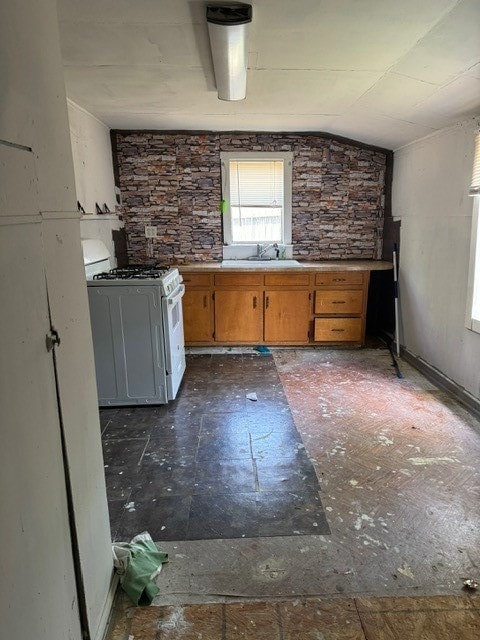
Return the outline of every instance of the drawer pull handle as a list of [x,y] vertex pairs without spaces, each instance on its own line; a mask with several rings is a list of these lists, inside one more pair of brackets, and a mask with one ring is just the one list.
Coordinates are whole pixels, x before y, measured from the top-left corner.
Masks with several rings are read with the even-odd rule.
[[256,309],[257,307],[257,298],[255,295],[253,298],[253,308]]
[[331,331],[334,332],[343,332],[346,330],[339,328],[332,328]]
[[269,298],[267,295],[265,303],[265,308],[268,309],[269,307]]
[[183,281],[186,282],[191,282],[191,279],[185,278],[184,276]]
[[336,282],[343,282],[347,279],[345,278],[333,278],[333,281]]
[[342,300],[343,301],[332,301],[332,304],[345,304],[346,301]]
[[207,298],[206,294],[203,298],[203,307],[206,308],[207,308]]

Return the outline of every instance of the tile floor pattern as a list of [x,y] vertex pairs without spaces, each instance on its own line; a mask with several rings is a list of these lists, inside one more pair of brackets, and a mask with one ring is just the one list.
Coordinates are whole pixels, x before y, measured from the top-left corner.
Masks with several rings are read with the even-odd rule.
[[300,599],[284,601],[250,602],[137,608],[130,617],[119,617],[111,629],[108,640],[244,640],[477,640],[480,636],[480,597],[437,596],[408,598]]
[[275,352],[275,360],[297,426],[322,484],[322,500],[328,515],[331,531],[330,542],[347,560],[351,578],[344,593],[394,594],[400,592],[443,594],[459,592],[462,577],[480,576],[480,422],[447,394],[428,382],[421,374],[401,361],[404,379],[397,378],[387,350],[346,350],[304,351],[298,350]]
[[[126,540],[147,529],[155,541],[247,538],[317,534],[329,534],[329,529],[319,495],[319,482],[294,423],[272,356],[267,355],[187,355],[187,372],[177,399],[165,406],[109,409],[101,410],[102,437],[112,535],[115,540]],[[246,394],[256,392],[258,401],[247,400]]]
[[[195,624],[212,611],[222,611],[222,633],[227,633],[227,608],[236,608],[233,619],[256,619],[250,602],[257,601],[259,619],[268,608],[274,631],[281,615],[283,640],[471,640],[479,638],[479,596],[470,597],[461,590],[464,577],[480,578],[480,423],[447,394],[437,389],[407,363],[399,362],[405,378],[397,379],[387,351],[379,349],[345,350],[295,349],[272,351],[296,425],[321,480],[322,500],[329,517],[331,536],[314,535],[163,542],[160,548],[171,555],[157,581],[161,591],[152,608],[133,609],[125,595],[119,595],[111,640],[127,640],[132,628],[135,640],[200,639]],[[259,630],[248,625],[220,638],[263,638]],[[281,606],[294,607],[295,630],[288,636]],[[305,621],[313,617],[318,625],[301,630]],[[159,621],[169,615],[171,626],[160,628]],[[178,634],[174,621],[182,623],[183,636]],[[325,608],[342,613],[330,618]],[[210,627],[203,640],[215,638]],[[276,640],[275,631],[266,637]],[[322,612],[318,622],[315,611]]]

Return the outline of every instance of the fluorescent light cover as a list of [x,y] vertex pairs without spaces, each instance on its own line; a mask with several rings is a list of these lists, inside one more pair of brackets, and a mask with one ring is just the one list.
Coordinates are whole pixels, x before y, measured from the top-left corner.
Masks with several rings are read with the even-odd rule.
[[248,53],[247,42],[248,26],[251,21],[251,5],[240,3],[228,3],[224,4],[207,6],[207,18],[210,41],[218,98],[222,100],[232,101],[243,100],[246,96],[247,59]]

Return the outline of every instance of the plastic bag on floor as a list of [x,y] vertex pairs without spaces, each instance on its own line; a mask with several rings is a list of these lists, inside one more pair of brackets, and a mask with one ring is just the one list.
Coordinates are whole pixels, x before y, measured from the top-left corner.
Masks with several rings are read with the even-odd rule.
[[112,548],[114,566],[120,577],[121,586],[136,605],[150,605],[154,597],[158,594],[159,590],[153,579],[161,572],[162,564],[168,561],[168,554],[158,551],[148,532],[143,532],[132,539],[130,543],[113,543]]

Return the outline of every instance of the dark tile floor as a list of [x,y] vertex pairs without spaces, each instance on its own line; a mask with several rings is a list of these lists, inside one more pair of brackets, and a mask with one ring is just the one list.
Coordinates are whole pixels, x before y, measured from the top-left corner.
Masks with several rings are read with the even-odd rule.
[[[126,540],[147,529],[155,541],[297,535],[330,533],[319,495],[319,486],[315,471],[296,428],[272,357],[267,355],[188,355],[186,373],[177,399],[166,406],[107,409],[100,411],[108,499],[113,539]],[[258,401],[247,400],[246,393],[257,393]]]

